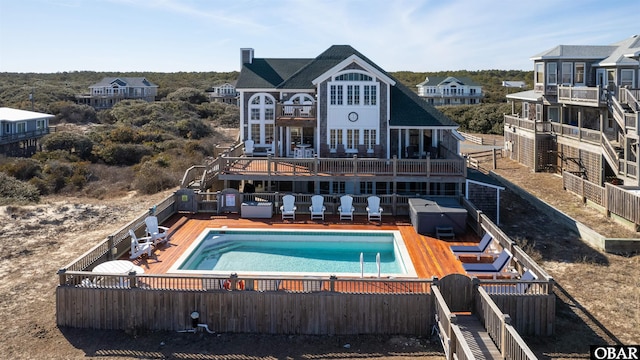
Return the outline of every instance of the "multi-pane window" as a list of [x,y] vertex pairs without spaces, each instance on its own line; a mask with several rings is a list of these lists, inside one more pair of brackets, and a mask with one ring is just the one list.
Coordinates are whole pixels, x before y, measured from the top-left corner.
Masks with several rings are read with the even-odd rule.
[[634,76],[634,70],[630,69],[622,69],[621,72],[620,85],[623,86],[633,86]]
[[343,137],[342,139],[343,130],[341,129],[331,129],[330,132],[330,148],[335,150],[336,149],[338,144],[343,144]]
[[17,123],[16,132],[19,133],[25,133],[26,131],[26,123],[24,122],[19,122],[21,123]]
[[573,64],[564,62],[562,64],[562,84],[572,84],[573,80]]
[[260,120],[260,109],[258,108],[252,108],[251,111],[251,120]]
[[265,124],[265,139],[267,143],[269,143],[273,142],[274,136],[274,124]]
[[376,129],[365,129],[364,132],[364,144],[368,150],[373,149],[375,144],[376,144]]
[[359,129],[347,129],[347,148],[352,150],[357,149],[357,147],[359,139]]
[[543,84],[544,82],[544,64],[542,63],[536,63],[535,66],[535,83],[539,84]]
[[553,85],[557,84],[557,63],[548,63],[547,66],[547,84],[549,85]]
[[547,114],[548,118],[548,121],[552,122],[556,122],[556,123],[560,122],[559,113],[559,108],[557,107],[549,107],[548,110]]
[[535,118],[536,116],[536,121],[542,121],[543,117],[543,105],[541,104],[536,104],[536,111]]
[[251,124],[251,131],[250,138],[253,139],[255,140],[253,141],[257,141],[257,139],[260,139],[260,124]]
[[585,71],[585,63],[576,63],[575,66],[575,84],[579,84],[584,85],[585,83],[585,77],[584,79]]
[[275,109],[273,108],[266,108],[265,111],[265,120],[269,121],[273,121],[275,118]]
[[376,105],[377,103],[377,87],[373,85],[364,85],[364,105]]
[[45,129],[46,125],[46,120],[42,119],[38,119],[36,123],[36,127],[38,130],[42,130]]
[[347,85],[347,105],[359,105],[360,103],[360,86],[358,85]]
[[522,103],[523,111],[523,117],[524,119],[528,119],[529,117],[529,103],[525,102]]

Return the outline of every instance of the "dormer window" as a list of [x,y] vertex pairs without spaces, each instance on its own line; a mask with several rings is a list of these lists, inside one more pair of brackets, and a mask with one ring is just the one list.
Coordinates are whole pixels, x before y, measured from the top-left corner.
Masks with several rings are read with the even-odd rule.
[[333,81],[329,83],[329,104],[337,106],[345,105],[350,106],[376,106],[378,102],[377,100],[378,92],[378,83],[374,81],[373,77],[365,73],[350,71],[350,72],[339,74],[333,77]]

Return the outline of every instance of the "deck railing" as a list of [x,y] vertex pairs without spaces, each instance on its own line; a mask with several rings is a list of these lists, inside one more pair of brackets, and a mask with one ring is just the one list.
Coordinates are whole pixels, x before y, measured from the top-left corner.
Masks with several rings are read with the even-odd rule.
[[570,86],[558,85],[558,102],[566,104],[572,104],[586,106],[591,106],[595,107],[603,105],[606,99],[602,97],[602,92],[600,87]]
[[493,301],[489,295],[483,288],[479,287],[476,293],[476,308],[475,312],[480,320],[484,325],[489,335],[500,351],[504,359],[511,360],[524,360],[526,359],[533,360],[537,358],[515,329],[510,324],[511,320],[509,315],[504,314]]
[[40,129],[31,131],[16,133],[4,134],[0,135],[0,144],[12,143],[20,140],[37,138],[42,137],[50,133],[50,129],[47,128]]
[[454,159],[381,159],[359,158],[355,156],[351,158],[338,159],[330,158],[302,158],[298,159],[286,158],[272,158],[224,157],[220,158],[221,179],[233,175],[247,175],[266,174],[272,176],[280,175],[293,176],[420,176],[428,177],[433,176],[466,176],[466,166],[465,161],[461,156]]
[[446,360],[461,359],[474,359],[472,351],[456,323],[456,315],[451,312],[442,294],[437,286],[432,286],[432,290],[434,299],[436,322],[436,326],[438,326],[438,333],[445,352]]

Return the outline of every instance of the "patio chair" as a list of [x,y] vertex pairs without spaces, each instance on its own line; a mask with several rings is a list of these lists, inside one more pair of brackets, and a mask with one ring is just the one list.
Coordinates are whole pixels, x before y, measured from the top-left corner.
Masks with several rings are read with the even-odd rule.
[[254,141],[250,139],[246,140],[245,139],[244,148],[244,152],[245,156],[251,156],[252,158],[254,151]]
[[326,209],[326,208],[323,203],[324,203],[324,197],[321,195],[314,195],[311,199],[312,204],[309,208],[309,210],[311,214],[311,220],[318,219],[324,220],[324,213]]
[[528,291],[532,284],[530,281],[538,280],[537,276],[532,272],[530,270],[526,270],[519,280],[521,281],[514,286],[495,284],[488,285],[483,287],[487,293],[492,294],[524,294]]
[[366,208],[368,215],[368,221],[377,220],[381,222],[381,217],[383,210],[380,206],[380,198],[377,196],[369,196],[367,199],[368,205]]
[[464,270],[468,273],[498,274],[505,271],[510,262],[512,255],[508,250],[504,249],[503,250],[493,263],[462,263]]
[[146,254],[147,257],[151,257],[153,248],[153,241],[151,241],[151,237],[144,237],[138,238],[135,233],[131,228],[129,232],[131,239],[131,252],[130,259],[133,260]]
[[169,227],[159,226],[158,224],[158,220],[156,216],[149,216],[145,218],[146,230],[146,235],[151,238],[151,240],[155,245],[169,241]]
[[356,209],[352,206],[353,200],[352,196],[348,195],[343,195],[340,199],[340,206],[338,209],[340,216],[340,220],[353,220],[353,213]]
[[489,246],[493,239],[492,235],[489,233],[485,233],[478,245],[472,246],[449,246],[454,255],[457,257],[460,255],[475,255],[479,256],[487,253]]
[[280,206],[280,211],[282,215],[283,220],[287,218],[295,220],[295,210],[296,212],[297,208],[295,205],[295,196],[293,195],[285,195],[282,199],[283,203],[284,204]]

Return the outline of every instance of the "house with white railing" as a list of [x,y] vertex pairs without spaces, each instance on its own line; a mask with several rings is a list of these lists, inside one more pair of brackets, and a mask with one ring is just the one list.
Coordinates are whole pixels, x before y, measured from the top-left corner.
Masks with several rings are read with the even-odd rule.
[[142,100],[149,102],[155,101],[157,94],[158,86],[143,77],[105,77],[99,82],[89,86],[89,94],[85,94],[76,96],[77,103],[91,106],[96,109],[105,109],[113,107],[117,103],[125,99]]
[[315,169],[310,176],[285,176],[281,168],[262,180],[253,174],[230,176],[231,171],[221,173],[219,179],[255,182],[255,187],[280,191],[301,191],[315,193],[387,194],[391,193],[432,194],[460,194],[467,174],[464,160],[459,154],[459,143],[463,138],[456,130],[459,126],[350,45],[333,45],[315,58],[257,58],[251,48],[241,49],[241,70],[236,86],[239,96],[240,118],[240,140],[247,145],[244,153],[254,157],[271,157],[277,161],[306,161],[304,168]]
[[237,105],[238,101],[238,93],[235,87],[235,81],[231,82],[225,82],[217,84],[205,90],[209,97],[211,102],[219,102],[228,104]]
[[512,113],[504,116],[504,131],[505,147],[510,157],[536,171],[548,171],[569,173],[598,186],[609,183],[636,187],[640,185],[638,143],[638,133],[640,106],[640,36],[636,35],[610,45],[559,45],[533,56],[534,76],[534,89],[506,95],[512,103]]
[[482,86],[470,79],[465,77],[441,76],[427,76],[424,81],[416,85],[418,89],[418,95],[434,106],[447,105],[464,105],[479,104],[483,96],[482,90]]
[[3,107],[0,110],[0,154],[4,154],[10,156],[31,156],[37,151],[39,139],[48,134],[50,130],[49,122],[55,115]]

